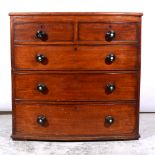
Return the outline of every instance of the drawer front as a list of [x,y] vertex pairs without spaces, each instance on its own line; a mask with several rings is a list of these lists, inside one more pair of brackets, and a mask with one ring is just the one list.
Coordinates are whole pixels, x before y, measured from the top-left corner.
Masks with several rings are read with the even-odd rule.
[[129,134],[129,135],[133,134],[136,130],[137,119],[136,118],[137,114],[136,113],[136,108],[135,104],[127,104],[129,103],[121,104],[117,104],[113,103],[109,104],[97,104],[83,105],[79,103],[76,105],[70,105],[59,103],[62,105],[57,105],[49,104],[45,105],[41,104],[36,104],[38,103],[32,105],[24,103],[16,104],[15,121],[15,127],[17,135],[27,136],[38,136],[38,138],[42,136],[46,136],[52,139],[52,137],[74,136],[117,136],[117,135],[121,136]]
[[55,74],[57,73],[42,74],[44,73],[36,74],[28,74],[24,73],[26,74],[16,74],[14,78],[15,78],[15,98],[17,99],[36,100],[45,100],[62,101],[66,101],[97,100],[133,100],[137,99],[137,87],[137,74],[133,73],[127,74],[112,73],[106,74],[97,73],[99,74],[87,73],[63,73],[59,74],[59,73]]
[[100,46],[76,46],[78,47],[68,45],[54,46],[29,46],[17,45],[16,47],[15,45],[14,56],[14,60],[15,66],[13,66],[17,69],[30,70],[133,70],[138,69],[138,46],[116,45],[108,46],[110,45]]
[[107,23],[109,24],[103,23],[80,23],[79,26],[79,40],[84,41],[104,41],[108,42],[112,41],[116,42],[114,41],[136,41],[138,40],[137,36],[137,25],[133,23]]
[[48,41],[46,42],[55,41],[69,41],[73,40],[74,28],[73,23],[62,23],[53,22],[49,23],[19,23],[18,25],[18,23],[14,25],[14,38],[15,42],[43,42]]

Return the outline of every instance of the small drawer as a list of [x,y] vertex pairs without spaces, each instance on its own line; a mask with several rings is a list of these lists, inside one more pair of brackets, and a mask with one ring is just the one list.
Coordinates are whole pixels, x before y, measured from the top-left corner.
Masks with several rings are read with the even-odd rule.
[[136,41],[138,40],[137,35],[138,37],[137,26],[135,23],[80,23],[79,26],[79,40],[82,41],[97,41],[114,42],[124,42],[128,41],[131,42]]
[[69,23],[51,22],[52,23],[48,22],[50,23],[16,23],[14,26],[14,41],[17,42],[44,42],[61,41],[71,41],[73,40],[74,28],[73,23]]
[[129,137],[135,138],[137,135],[137,121],[136,104],[132,103],[128,103],[120,104],[119,103],[99,104],[88,103],[88,105],[77,102],[77,105],[69,104],[64,105],[60,101],[60,105],[48,104],[36,104],[38,103],[33,104],[26,103],[22,103],[14,105],[16,107],[15,114],[14,131],[13,138],[22,139],[31,139],[61,140],[65,139],[66,140],[70,140],[75,139],[73,140],[81,139],[86,140],[91,139],[115,139],[124,138],[128,139]]
[[78,72],[70,73],[72,72],[64,73],[63,72],[57,73],[29,73],[23,73],[14,75],[15,83],[15,99],[36,100],[41,100],[64,101],[80,101],[113,100],[136,100],[137,92],[137,73],[123,73],[125,74],[117,73],[76,73]]
[[16,45],[14,49],[14,68],[22,70],[135,70],[139,68],[138,63],[139,47],[134,45],[118,45],[90,46],[86,46],[82,45],[76,46],[66,45],[56,46],[58,45],[48,46],[42,46],[30,45],[32,46],[26,45],[28,46],[20,45]]

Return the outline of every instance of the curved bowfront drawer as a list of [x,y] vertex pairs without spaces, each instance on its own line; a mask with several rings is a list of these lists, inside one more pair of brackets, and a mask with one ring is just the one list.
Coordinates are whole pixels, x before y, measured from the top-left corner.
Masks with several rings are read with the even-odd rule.
[[130,41],[128,42],[133,42],[138,40],[138,28],[136,24],[134,23],[79,23],[79,40],[82,41],[97,41],[114,42],[125,42]]
[[57,22],[41,23],[37,22],[39,23],[16,23],[14,26],[14,41],[17,42],[44,42],[61,41],[69,41],[73,40],[74,28],[74,27],[73,23],[65,22]]
[[35,137],[35,139],[59,139],[63,140],[64,139],[89,139],[89,136],[91,136],[91,139],[99,139],[106,136],[106,139],[112,139],[109,137],[115,136],[124,137],[127,133],[129,137],[137,134],[136,128],[137,124],[136,118],[136,109],[134,103],[130,104],[123,102],[126,104],[118,104],[112,103],[101,105],[103,104],[97,104],[90,103],[92,104],[83,105],[77,102],[77,105],[61,105],[61,101],[59,105],[48,104],[43,106],[41,104],[35,103],[32,105],[24,103],[16,104],[16,113],[15,111],[16,121],[15,133],[13,136],[17,138],[23,137],[27,138],[31,138]]
[[16,47],[15,45],[14,56],[14,64],[15,62],[14,68],[22,70],[134,70],[138,69],[138,57],[137,57],[139,50],[138,51],[138,46],[124,45],[116,45],[108,46],[110,45],[100,46],[72,46],[68,45],[54,46],[29,46],[17,45]]
[[16,99],[35,100],[42,100],[65,101],[80,101],[82,100],[87,101],[106,100],[135,100],[136,98],[137,92],[136,94],[137,88],[137,74],[133,73],[127,74],[113,73],[109,74],[107,73],[103,74],[99,73],[98,74],[92,73],[59,73],[61,74],[55,73],[42,73],[38,74],[34,73],[22,73],[24,74],[19,74],[15,75],[15,97]]

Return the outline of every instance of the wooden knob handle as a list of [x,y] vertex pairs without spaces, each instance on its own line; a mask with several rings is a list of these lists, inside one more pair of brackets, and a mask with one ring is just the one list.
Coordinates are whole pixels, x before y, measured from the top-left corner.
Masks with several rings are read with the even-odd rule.
[[38,116],[37,119],[37,123],[42,126],[44,126],[46,124],[47,120],[45,116],[41,115],[42,116]]
[[107,41],[111,41],[115,38],[116,34],[113,30],[111,30],[107,32],[105,36],[105,40]]
[[41,54],[38,54],[36,57],[37,62],[41,63],[45,61],[45,56]]
[[47,34],[43,31],[37,31],[36,36],[37,38],[43,41],[47,40]]
[[105,61],[106,64],[111,64],[115,61],[115,57],[116,58],[114,54],[110,54],[106,56]]
[[42,84],[38,84],[37,86],[37,90],[40,92],[42,92],[42,93],[46,91],[47,89],[46,85]]
[[115,89],[115,85],[111,83],[110,83],[106,85],[106,89],[108,93],[112,93]]
[[111,116],[107,116],[105,119],[105,123],[110,125],[114,123],[114,118]]

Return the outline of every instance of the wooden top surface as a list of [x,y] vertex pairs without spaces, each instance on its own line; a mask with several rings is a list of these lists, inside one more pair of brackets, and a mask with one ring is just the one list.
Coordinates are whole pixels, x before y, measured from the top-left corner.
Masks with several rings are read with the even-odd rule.
[[89,16],[93,15],[97,16],[101,15],[108,16],[113,16],[117,15],[120,16],[118,15],[123,16],[142,16],[143,14],[144,13],[134,12],[12,12],[8,14],[11,16],[33,16],[31,15],[35,16],[33,15],[42,16],[51,16],[49,15],[55,16],[59,15],[64,16],[62,15],[73,16],[83,16],[87,15],[85,16],[91,15]]

